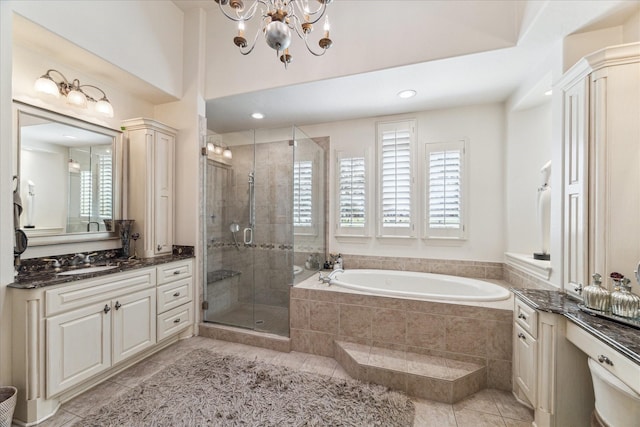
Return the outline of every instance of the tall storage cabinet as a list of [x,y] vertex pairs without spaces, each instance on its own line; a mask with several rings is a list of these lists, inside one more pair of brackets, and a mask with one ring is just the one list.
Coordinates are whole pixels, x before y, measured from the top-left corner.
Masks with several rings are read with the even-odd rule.
[[136,252],[143,258],[152,257],[171,253],[173,244],[174,190],[174,153],[177,130],[150,119],[139,118],[123,121],[128,147],[128,217],[135,220],[133,231],[141,234],[136,244]]
[[615,270],[631,277],[640,255],[640,222],[636,220],[640,211],[640,166],[640,43],[633,43],[604,49],[585,57],[567,72],[558,85],[562,92],[563,114],[564,184],[564,241],[563,245],[564,271],[563,283],[567,292],[580,296],[580,285],[586,286],[592,273],[597,272],[606,277]]

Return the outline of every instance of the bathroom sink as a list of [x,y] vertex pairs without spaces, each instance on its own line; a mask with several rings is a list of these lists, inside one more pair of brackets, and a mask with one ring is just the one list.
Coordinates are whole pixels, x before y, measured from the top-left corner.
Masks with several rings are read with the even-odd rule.
[[92,267],[82,268],[75,270],[71,270],[59,273],[56,273],[60,276],[73,275],[79,275],[92,273],[104,271],[113,269],[119,267],[115,265],[110,266],[98,266]]

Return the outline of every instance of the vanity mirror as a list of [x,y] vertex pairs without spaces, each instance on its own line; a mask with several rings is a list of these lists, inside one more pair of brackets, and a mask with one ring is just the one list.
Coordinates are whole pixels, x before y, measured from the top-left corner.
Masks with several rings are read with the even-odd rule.
[[122,181],[122,144],[121,132],[18,102],[14,102],[16,138],[16,157],[14,174],[18,176],[23,212],[20,218],[20,228],[27,234],[30,246],[114,238],[118,237],[111,225],[115,219],[121,219]]

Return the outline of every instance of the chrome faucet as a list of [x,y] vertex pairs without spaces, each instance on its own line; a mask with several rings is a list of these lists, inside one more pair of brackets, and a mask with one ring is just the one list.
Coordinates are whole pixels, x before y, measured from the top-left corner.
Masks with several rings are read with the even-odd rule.
[[61,271],[61,264],[60,260],[53,258],[44,258],[43,261],[49,262],[53,262],[54,271],[57,272]]
[[94,221],[89,221],[87,224],[87,232],[90,232],[91,230],[91,224],[95,224],[97,227],[96,231],[99,231],[100,228],[100,224],[98,222]]
[[324,276],[320,272],[319,275],[319,281],[326,284],[331,285],[331,280],[335,278],[335,275],[339,273],[343,273],[345,271],[342,269],[335,269],[330,273]]
[[91,261],[91,256],[94,256],[98,254],[94,252],[95,253],[87,254],[77,253],[73,258],[71,261],[71,266],[76,266],[82,263],[86,266],[90,265]]

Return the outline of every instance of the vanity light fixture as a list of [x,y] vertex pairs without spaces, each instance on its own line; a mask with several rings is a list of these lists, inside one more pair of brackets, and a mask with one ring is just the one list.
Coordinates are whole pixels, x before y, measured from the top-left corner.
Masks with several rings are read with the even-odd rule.
[[[289,52],[293,31],[303,40],[309,52],[316,56],[323,56],[332,45],[332,41],[329,36],[330,26],[328,18],[325,14],[327,5],[333,0],[314,0],[321,4],[313,11],[309,5],[310,0],[251,0],[250,6],[246,8],[243,0],[215,0],[223,14],[229,19],[238,23],[238,31],[233,40],[242,55],[247,55],[253,51],[259,35],[264,34],[266,43],[277,52],[278,57],[285,67],[291,62],[292,56]],[[308,36],[313,32],[313,26],[325,16],[323,37],[317,42],[322,51],[316,51],[310,46]],[[245,23],[257,15],[260,22],[252,42],[250,44],[245,37]]]
[[[36,80],[34,89],[39,92],[54,96],[58,99],[61,95],[66,97],[68,103],[80,108],[87,108],[87,100],[95,103],[95,111],[106,117],[114,117],[114,112],[113,107],[102,89],[92,85],[81,85],[79,80],[75,79],[70,83],[62,73],[54,69],[49,69],[46,73]],[[95,98],[85,92],[85,88],[89,88],[99,91],[101,95]],[[57,83],[50,74],[56,73],[63,79]]]
[[207,145],[207,151],[212,152],[216,155],[224,157],[228,159],[232,159],[232,153],[228,146],[224,145],[219,142],[213,143],[215,142],[208,142]]

